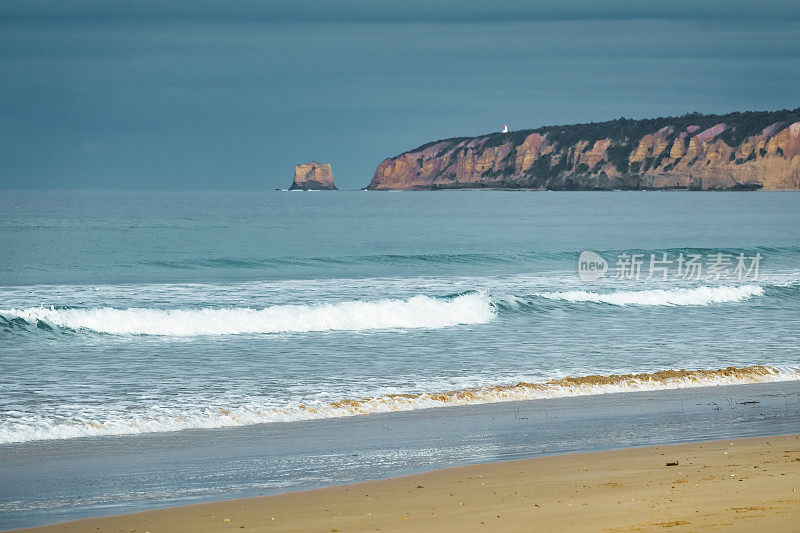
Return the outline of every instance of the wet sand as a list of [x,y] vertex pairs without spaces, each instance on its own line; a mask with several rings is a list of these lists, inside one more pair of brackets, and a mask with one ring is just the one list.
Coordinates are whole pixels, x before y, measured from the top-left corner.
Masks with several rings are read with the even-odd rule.
[[800,434],[790,436],[753,438],[575,454],[466,466],[377,481],[264,497],[232,500],[77,521],[23,530],[46,532],[124,532],[309,531],[533,531],[638,531],[755,530],[792,531],[800,525]]

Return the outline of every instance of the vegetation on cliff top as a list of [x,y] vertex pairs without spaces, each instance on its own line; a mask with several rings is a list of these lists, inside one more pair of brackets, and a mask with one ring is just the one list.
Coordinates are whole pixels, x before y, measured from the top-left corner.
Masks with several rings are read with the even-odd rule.
[[610,139],[614,145],[620,148],[615,155],[620,162],[626,160],[641,138],[645,135],[653,133],[667,126],[671,126],[675,129],[672,138],[690,126],[698,126],[697,133],[721,123],[726,124],[726,130],[716,137],[730,146],[737,146],[747,138],[761,133],[763,129],[775,123],[787,124],[800,121],[800,107],[792,110],[735,112],[723,115],[711,114],[690,113],[677,117],[663,117],[643,119],[629,119],[624,117],[614,120],[582,124],[545,126],[534,129],[519,130],[507,133],[498,132],[474,137],[456,137],[430,142],[399,155],[421,151],[434,145],[444,143],[441,152],[449,150],[461,142],[476,139],[484,140],[482,147],[499,146],[510,141],[513,146],[520,146],[530,134],[537,133],[547,135],[549,142],[555,142],[562,146],[569,146],[581,141],[595,142],[601,139]]

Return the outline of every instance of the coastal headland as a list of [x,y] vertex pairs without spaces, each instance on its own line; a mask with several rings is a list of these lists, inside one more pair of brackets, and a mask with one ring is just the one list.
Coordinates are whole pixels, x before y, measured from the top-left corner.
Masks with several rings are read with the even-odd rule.
[[637,120],[622,118],[611,121],[492,133],[475,137],[459,137],[430,142],[379,163],[367,190],[419,190],[481,188],[569,190],[649,190],[672,189],[705,190],[800,190],[800,108],[792,110],[735,113],[716,115],[693,113],[681,116]]

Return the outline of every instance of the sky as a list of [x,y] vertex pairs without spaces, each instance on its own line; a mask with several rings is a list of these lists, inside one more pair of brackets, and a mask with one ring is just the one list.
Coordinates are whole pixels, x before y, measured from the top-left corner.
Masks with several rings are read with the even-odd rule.
[[312,160],[331,163],[340,190],[366,187],[381,160],[436,139],[500,131],[505,122],[512,129],[628,118],[800,107],[800,1],[757,2],[677,0],[672,2],[455,0],[352,1],[172,0],[4,0],[0,5],[0,189],[269,189],[289,187],[294,165]]

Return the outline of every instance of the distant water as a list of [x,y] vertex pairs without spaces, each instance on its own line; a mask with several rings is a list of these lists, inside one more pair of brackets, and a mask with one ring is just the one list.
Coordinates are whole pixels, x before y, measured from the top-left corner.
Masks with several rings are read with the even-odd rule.
[[[296,421],[442,406],[719,384],[800,380],[800,196],[794,193],[514,192],[385,192],[288,193],[274,192],[4,192],[0,203],[0,444]],[[620,254],[712,257],[717,254],[760,258],[758,277],[684,279],[603,279],[588,284],[578,278],[578,257],[583,250],[595,250],[613,266]]]

